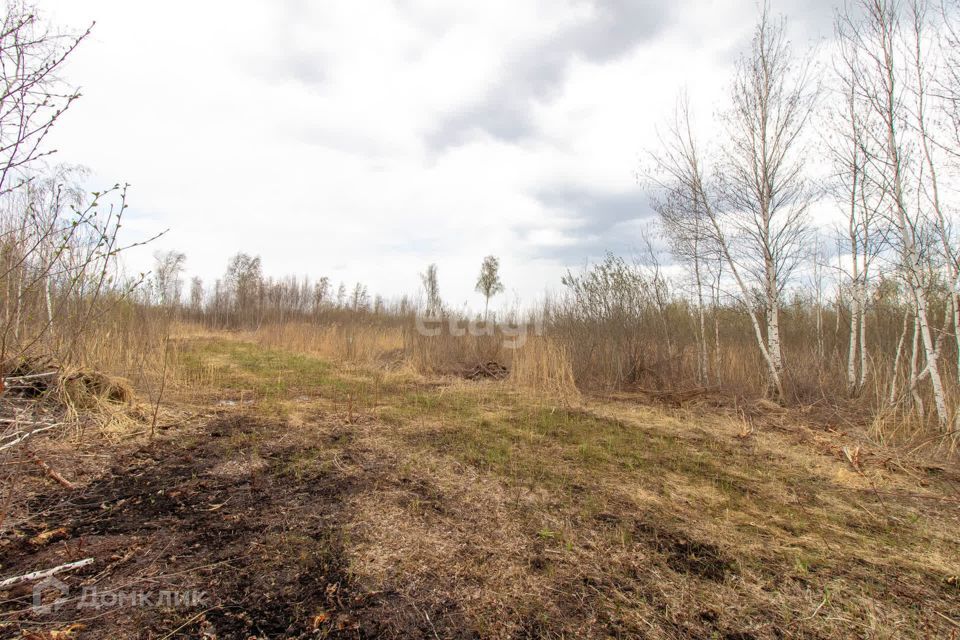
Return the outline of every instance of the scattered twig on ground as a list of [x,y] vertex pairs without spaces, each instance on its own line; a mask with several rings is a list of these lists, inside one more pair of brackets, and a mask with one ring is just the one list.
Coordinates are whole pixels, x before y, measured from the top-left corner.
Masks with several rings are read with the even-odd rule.
[[52,423],[24,432],[17,432],[17,437],[10,441],[0,445],[0,452],[20,444],[35,434],[53,429],[57,427],[63,426],[63,423]]
[[94,558],[90,557],[85,559],[60,565],[49,569],[37,571],[5,579],[0,582],[0,589],[4,589],[21,583],[26,582],[43,579],[65,571],[69,571],[87,566],[95,562]]
[[78,486],[65,478],[58,472],[51,467],[44,461],[34,455],[31,460],[46,473],[45,474],[66,488],[74,491]]
[[945,615],[939,612],[940,611],[933,610],[934,613],[955,627],[960,628],[960,623]]

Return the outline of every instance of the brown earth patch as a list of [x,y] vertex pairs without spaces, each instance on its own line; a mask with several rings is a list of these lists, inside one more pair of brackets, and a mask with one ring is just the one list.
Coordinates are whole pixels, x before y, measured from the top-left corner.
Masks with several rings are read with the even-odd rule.
[[[31,610],[32,590],[9,590],[0,607],[4,632],[72,628],[79,638],[124,637],[163,637],[172,631],[176,637],[269,638],[419,636],[450,616],[415,619],[390,593],[366,591],[352,579],[344,549],[345,526],[350,517],[342,509],[347,498],[376,484],[379,468],[358,474],[343,474],[332,464],[297,465],[298,461],[311,456],[348,461],[360,455],[331,445],[350,442],[341,431],[312,447],[301,441],[287,443],[286,425],[243,414],[225,414],[193,433],[150,444],[117,460],[107,474],[72,494],[37,495],[27,507],[39,516],[4,540],[0,555],[4,575],[17,575],[89,557],[96,561],[82,570],[57,576],[70,586],[70,599],[54,614],[37,614]],[[77,608],[84,586],[104,592],[184,591],[207,594],[196,608]]]

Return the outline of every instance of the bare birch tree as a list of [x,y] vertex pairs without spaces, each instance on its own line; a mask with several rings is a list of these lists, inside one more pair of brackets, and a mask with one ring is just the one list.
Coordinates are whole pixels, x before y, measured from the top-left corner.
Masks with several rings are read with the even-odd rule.
[[767,367],[769,386],[780,400],[784,398],[781,372],[772,358],[763,334],[760,318],[751,302],[752,296],[733,254],[729,234],[726,230],[722,215],[717,205],[718,195],[715,188],[709,184],[700,146],[694,134],[688,99],[682,97],[677,108],[674,121],[665,136],[661,138],[661,148],[654,153],[656,180],[667,192],[667,198],[672,199],[683,209],[701,211],[707,224],[705,231],[729,269],[739,293],[740,300],[749,316],[760,353]]
[[153,285],[157,304],[162,307],[179,305],[182,294],[183,283],[181,278],[186,262],[186,254],[173,250],[154,252],[154,258],[155,264],[153,274]]
[[[937,140],[935,129],[931,122],[930,112],[935,106],[930,104],[934,97],[930,87],[937,82],[928,64],[929,50],[938,40],[928,35],[931,12],[926,0],[912,0],[909,6],[911,62],[915,76],[913,90],[915,101],[913,108],[913,124],[919,136],[925,174],[926,186],[923,192],[933,216],[933,226],[942,251],[942,259],[946,265],[949,282],[950,307],[958,365],[957,376],[960,381],[960,253],[956,248],[955,238],[951,237],[952,229],[950,214],[941,197],[940,151],[947,147]],[[945,102],[935,111],[951,115],[953,111],[949,92],[940,95],[938,102]],[[950,12],[943,12],[944,25],[949,33]],[[951,53],[943,58],[948,62],[945,66],[949,73]]]
[[[914,391],[922,380],[929,377],[938,425],[945,430],[949,420],[938,358],[938,353],[930,323],[926,270],[918,240],[925,224],[923,211],[913,203],[911,188],[918,190],[922,187],[911,183],[921,175],[911,164],[909,150],[910,112],[905,101],[911,78],[909,55],[905,55],[901,7],[895,0],[857,0],[839,15],[837,29],[846,63],[859,95],[876,118],[877,126],[868,131],[878,152],[867,156],[870,169],[885,198],[893,227],[900,274],[910,294],[915,311],[914,336],[914,354],[911,365],[911,387]],[[921,348],[925,359],[922,368],[918,356]]]
[[242,320],[253,312],[259,317],[262,306],[263,286],[262,264],[260,257],[240,252],[230,258],[224,280],[238,318]]
[[329,301],[330,293],[330,282],[329,277],[323,276],[315,283],[312,291],[311,302],[311,309],[314,314],[319,313]]
[[839,248],[840,256],[849,251],[847,265],[839,265],[849,281],[849,328],[846,370],[848,393],[858,396],[866,383],[867,367],[867,323],[868,285],[872,265],[880,250],[877,190],[867,175],[868,154],[872,153],[865,131],[870,127],[870,112],[859,96],[850,61],[855,58],[856,52],[843,51],[835,70],[838,85],[836,95],[838,104],[833,121],[832,138],[828,143],[835,169],[834,196],[844,211],[845,223]]
[[708,232],[709,223],[701,205],[701,199],[692,193],[682,193],[674,189],[668,189],[663,197],[654,201],[653,207],[660,217],[661,227],[670,244],[672,254],[688,268],[693,281],[696,310],[697,370],[698,381],[702,384],[709,384],[709,375],[710,363],[706,323],[705,287],[709,262],[716,259],[716,250],[711,241],[712,234]]
[[190,307],[193,312],[197,312],[201,311],[203,307],[205,291],[203,282],[201,278],[196,276],[191,279],[189,296],[190,298]]
[[767,352],[778,381],[782,378],[784,367],[780,330],[780,311],[783,289],[803,256],[803,243],[809,232],[808,208],[812,195],[804,164],[803,134],[815,104],[816,91],[808,75],[809,63],[795,57],[786,36],[784,19],[774,18],[765,3],[754,33],[750,52],[739,61],[732,94],[733,105],[726,118],[729,138],[721,171],[724,209],[741,246],[737,256],[741,271],[751,276],[762,296],[765,308]]

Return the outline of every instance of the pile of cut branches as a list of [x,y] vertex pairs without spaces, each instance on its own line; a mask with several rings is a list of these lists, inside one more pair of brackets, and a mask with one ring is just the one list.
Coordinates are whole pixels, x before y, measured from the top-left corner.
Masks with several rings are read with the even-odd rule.
[[7,368],[10,374],[0,378],[0,452],[14,448],[37,434],[54,430],[76,421],[80,415],[131,403],[133,395],[130,385],[124,380],[96,371],[78,368],[61,368],[44,358],[26,358]]
[[505,366],[495,361],[484,363],[480,363],[465,372],[464,377],[470,380],[481,380],[485,379],[502,380],[509,376],[509,369]]

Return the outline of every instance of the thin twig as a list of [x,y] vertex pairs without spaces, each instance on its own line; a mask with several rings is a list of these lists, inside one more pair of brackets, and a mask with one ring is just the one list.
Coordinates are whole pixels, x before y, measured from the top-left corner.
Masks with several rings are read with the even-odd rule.
[[192,623],[196,620],[202,617],[206,614],[219,607],[214,607],[199,613],[192,617],[182,624],[167,634],[161,637],[160,640],[166,640],[170,638],[179,631]]
[[38,466],[45,471],[48,476],[53,479],[66,488],[74,491],[78,486],[65,478],[58,472],[51,467],[44,461],[34,455],[31,460]]
[[940,611],[933,610],[934,613],[948,622],[958,628],[960,628],[960,623],[945,615],[939,612]]
[[164,346],[164,353],[162,375],[161,384],[156,402],[154,408],[151,422],[150,437],[152,441],[154,439],[157,426],[157,420],[160,404],[164,393],[166,382],[169,342],[170,338],[168,333],[165,339]]

